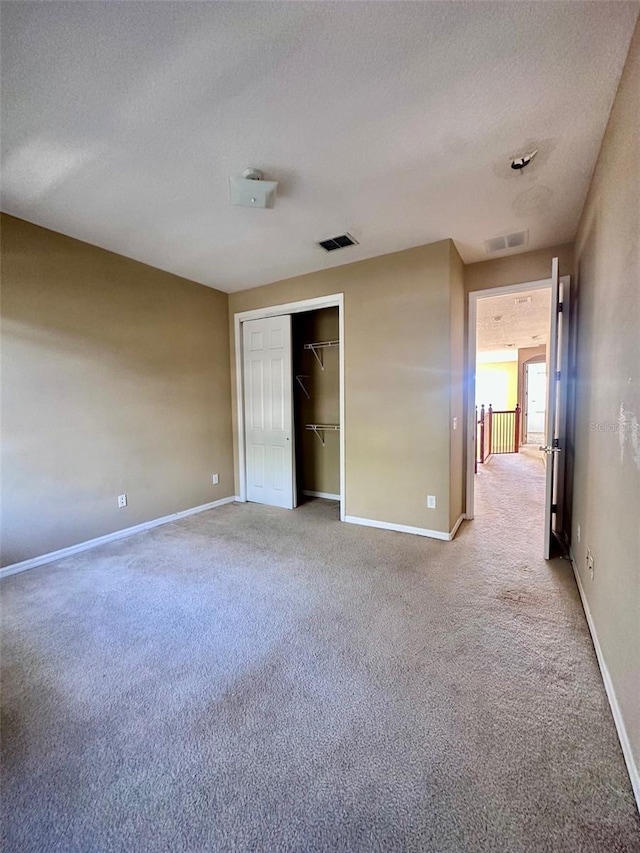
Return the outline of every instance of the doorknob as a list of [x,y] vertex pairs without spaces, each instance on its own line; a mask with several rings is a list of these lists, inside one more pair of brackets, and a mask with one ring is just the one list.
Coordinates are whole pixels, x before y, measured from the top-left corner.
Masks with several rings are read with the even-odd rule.
[[548,445],[546,446],[540,446],[538,450],[542,451],[547,454],[555,453],[557,452],[561,452],[561,448],[557,447],[553,447]]

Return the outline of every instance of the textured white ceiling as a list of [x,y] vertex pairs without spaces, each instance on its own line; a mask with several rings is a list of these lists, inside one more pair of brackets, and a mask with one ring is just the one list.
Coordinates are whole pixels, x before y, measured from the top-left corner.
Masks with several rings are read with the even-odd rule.
[[[535,290],[479,299],[477,305],[477,330],[476,349],[478,353],[488,353],[501,354],[504,358],[511,357],[517,359],[517,349],[547,345],[550,321],[551,293],[550,287]],[[516,301],[529,298],[528,302]]]
[[[12,214],[227,292],[451,237],[467,263],[484,258],[484,238],[528,228],[530,249],[572,240],[639,9],[637,2],[297,2],[84,2],[17,2],[2,5],[3,209]],[[227,179],[251,165],[281,183],[275,210],[257,210],[229,207]],[[314,243],[347,230],[361,243],[329,256]],[[508,159],[535,146],[540,152],[525,174],[511,172]]]

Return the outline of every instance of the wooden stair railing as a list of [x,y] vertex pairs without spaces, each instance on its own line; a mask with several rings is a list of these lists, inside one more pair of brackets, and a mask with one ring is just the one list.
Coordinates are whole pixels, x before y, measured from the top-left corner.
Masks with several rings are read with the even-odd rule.
[[518,404],[514,410],[493,410],[491,403],[486,410],[482,403],[478,417],[478,410],[476,405],[476,418],[478,431],[475,467],[477,473],[477,462],[484,464],[493,454],[514,453],[519,453],[520,439],[521,410]]

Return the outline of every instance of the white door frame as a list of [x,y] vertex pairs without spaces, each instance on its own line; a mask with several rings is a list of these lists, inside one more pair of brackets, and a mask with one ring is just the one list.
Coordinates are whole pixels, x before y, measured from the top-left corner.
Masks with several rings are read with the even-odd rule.
[[237,422],[236,435],[238,454],[239,484],[239,494],[237,498],[240,502],[246,502],[246,470],[243,363],[243,352],[242,325],[245,321],[287,314],[301,313],[329,307],[339,307],[339,397],[340,419],[339,444],[340,450],[340,519],[344,522],[345,514],[345,382],[344,337],[344,293],[330,295],[241,312],[234,314],[236,386]]
[[[474,479],[476,446],[475,386],[477,322],[477,304],[479,299],[526,291],[539,290],[551,287],[551,278],[480,290],[469,293],[468,311],[466,383],[467,393],[467,426],[466,459],[466,508],[465,517],[471,520],[474,516],[475,483]],[[571,279],[567,276],[562,276],[560,280],[563,284]]]

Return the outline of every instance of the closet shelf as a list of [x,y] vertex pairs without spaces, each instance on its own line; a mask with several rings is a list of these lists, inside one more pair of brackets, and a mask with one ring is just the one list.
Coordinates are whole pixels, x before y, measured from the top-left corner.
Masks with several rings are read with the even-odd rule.
[[309,343],[304,345],[304,350],[311,350],[322,370],[324,371],[324,366],[321,354],[323,349],[328,348],[339,347],[339,340],[333,340],[331,341],[326,341]]
[[339,431],[341,427],[337,424],[306,424],[305,429],[314,432],[321,442],[324,447],[325,445],[325,438],[324,433],[328,431]]

